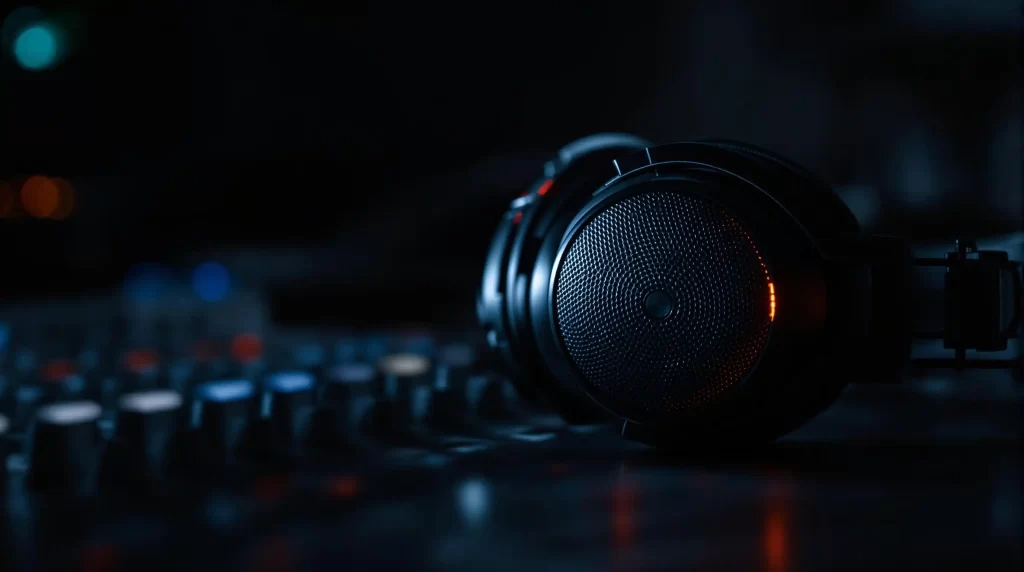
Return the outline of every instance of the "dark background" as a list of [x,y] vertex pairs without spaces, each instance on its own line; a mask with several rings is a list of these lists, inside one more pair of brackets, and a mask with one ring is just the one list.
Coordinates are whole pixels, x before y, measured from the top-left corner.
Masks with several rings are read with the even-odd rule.
[[37,6],[66,30],[68,51],[56,67],[35,73],[18,67],[5,40],[0,76],[0,179],[15,188],[33,173],[64,177],[75,186],[77,208],[67,220],[36,220],[15,209],[0,221],[0,291],[12,297],[113,286],[135,264],[150,261],[176,263],[212,249],[251,252],[263,273],[295,285],[358,283],[365,287],[472,292],[489,237],[505,204],[537,175],[546,156],[572,139],[601,130],[632,131],[659,142],[702,136],[743,139],[788,155],[835,183],[868,228],[926,238],[1006,232],[1021,229],[1020,2],[1003,0],[781,1],[458,3],[451,5],[346,1],[335,6],[250,0],[200,3],[50,3]]

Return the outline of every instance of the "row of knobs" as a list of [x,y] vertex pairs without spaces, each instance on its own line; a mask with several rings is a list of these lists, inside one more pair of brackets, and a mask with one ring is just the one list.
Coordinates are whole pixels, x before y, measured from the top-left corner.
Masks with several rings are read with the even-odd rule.
[[[443,349],[436,364],[418,354],[396,354],[383,357],[377,364],[350,362],[318,372],[289,371],[266,374],[258,384],[244,378],[199,384],[187,396],[170,389],[151,389],[120,395],[111,439],[102,438],[103,407],[92,401],[55,402],[38,409],[20,455],[27,484],[38,489],[92,490],[97,478],[148,482],[161,479],[171,465],[202,470],[235,462],[245,452],[259,452],[277,460],[299,457],[313,448],[338,452],[369,452],[384,446],[430,447],[439,445],[438,436],[442,431],[477,437],[490,437],[487,422],[516,415],[516,402],[505,381],[475,373],[472,351],[460,345]],[[0,438],[8,427],[7,420],[0,416]]]

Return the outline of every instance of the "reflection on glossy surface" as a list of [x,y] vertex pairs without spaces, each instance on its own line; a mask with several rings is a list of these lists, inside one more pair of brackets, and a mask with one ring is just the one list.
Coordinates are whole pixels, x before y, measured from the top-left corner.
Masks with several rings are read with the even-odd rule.
[[613,486],[612,524],[613,532],[613,542],[618,549],[629,548],[633,543],[635,524],[635,516],[636,486],[629,476],[623,473],[617,480]]
[[[791,437],[767,447],[670,456],[616,438],[614,430],[596,434],[559,431],[550,441],[506,443],[465,455],[431,455],[411,448],[405,456],[391,450],[381,465],[354,465],[336,457],[324,472],[269,473],[253,479],[235,496],[191,491],[164,504],[140,497],[129,498],[132,507],[162,527],[148,530],[122,515],[90,525],[87,542],[108,541],[125,559],[120,570],[370,570],[523,571],[760,570],[764,572],[910,570],[1020,570],[1021,560],[1020,397],[984,399],[975,380],[969,400],[958,391],[946,397],[899,387],[858,388],[847,393],[836,406]],[[10,496],[4,511],[19,523],[7,549],[21,563],[59,542],[24,523],[54,523],[17,504],[27,496]],[[145,565],[127,566],[130,554],[145,554]]]
[[459,484],[457,488],[457,500],[459,513],[467,524],[474,527],[482,525],[487,515],[489,508],[491,491],[489,485],[485,480],[477,478],[471,478]]
[[764,569],[768,572],[786,572],[790,570],[791,500],[788,488],[783,484],[776,484],[767,491],[765,502],[763,530],[763,543]]

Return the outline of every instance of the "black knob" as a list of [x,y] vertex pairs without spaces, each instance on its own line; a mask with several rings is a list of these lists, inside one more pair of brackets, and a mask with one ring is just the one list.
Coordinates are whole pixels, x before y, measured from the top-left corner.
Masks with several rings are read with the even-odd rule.
[[252,403],[255,393],[252,383],[246,380],[224,380],[202,384],[195,389],[195,397],[190,414],[190,425],[194,429],[200,456],[205,461],[212,461],[216,464],[233,461],[244,440],[252,409]]
[[90,492],[94,485],[101,438],[97,422],[101,414],[100,405],[90,401],[76,401],[48,405],[39,409],[29,439],[29,468],[28,477],[31,487],[45,489],[60,489],[71,492]]
[[435,428],[482,436],[491,436],[491,432],[484,427],[485,419],[481,414],[481,405],[485,393],[491,381],[486,375],[468,375],[436,386],[432,399],[429,420],[430,425]]
[[449,387],[462,385],[470,374],[477,361],[477,354],[469,344],[448,344],[439,349],[435,374],[435,389],[443,391]]
[[321,391],[320,402],[326,404],[344,403],[359,397],[371,395],[374,383],[377,379],[377,370],[374,365],[364,362],[349,362],[332,367],[326,371]]
[[307,438],[315,406],[315,377],[307,372],[296,371],[274,373],[266,377],[260,407],[260,415],[264,419],[271,450],[277,452],[290,452],[299,448]]
[[191,396],[196,386],[213,380],[229,378],[233,367],[233,362],[222,354],[217,344],[208,340],[200,340],[190,346],[187,357],[180,362],[179,369],[171,381],[176,384],[172,387],[187,397]]
[[438,353],[438,358],[435,370],[434,389],[429,417],[429,422],[432,427],[476,435],[487,433],[480,425],[476,413],[486,379],[480,376],[473,377],[472,373],[477,360],[476,354],[472,347],[464,344],[450,344],[442,347]]
[[126,394],[119,399],[115,436],[110,451],[112,477],[118,481],[142,481],[157,480],[162,477],[171,458],[172,444],[179,426],[183,401],[181,395],[171,390],[158,389]]
[[379,389],[379,397],[387,401],[397,400],[402,393],[407,394],[409,389],[422,386],[432,387],[433,381],[430,376],[431,368],[431,360],[423,355],[407,353],[386,355],[378,361],[381,383]]
[[373,429],[380,436],[396,440],[409,445],[420,445],[425,444],[426,435],[421,431],[429,413],[433,384],[430,360],[424,356],[415,354],[391,354],[381,359],[378,365],[381,376],[381,385],[379,389],[378,402],[375,409]]
[[41,385],[36,384],[18,386],[13,395],[13,404],[10,421],[11,425],[11,431],[20,432],[26,429],[34,418],[37,411],[43,404],[46,396],[46,393]]
[[327,370],[314,420],[315,432],[315,440],[330,449],[346,451],[365,451],[372,449],[372,445],[366,438],[364,431],[369,428],[376,400],[373,394],[372,386],[377,379],[377,370],[373,365],[361,362],[353,362],[336,366]]

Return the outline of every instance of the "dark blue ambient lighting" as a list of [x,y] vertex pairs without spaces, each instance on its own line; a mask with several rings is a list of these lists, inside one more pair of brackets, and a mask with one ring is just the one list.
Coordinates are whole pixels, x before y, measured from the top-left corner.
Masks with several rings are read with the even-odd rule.
[[142,263],[132,268],[128,273],[124,282],[124,290],[126,295],[135,302],[146,302],[158,300],[166,293],[171,280],[171,274],[169,269],[154,263]]
[[227,269],[217,262],[209,261],[198,265],[193,272],[192,281],[194,291],[199,298],[208,302],[220,301],[227,297],[230,287],[230,278]]

